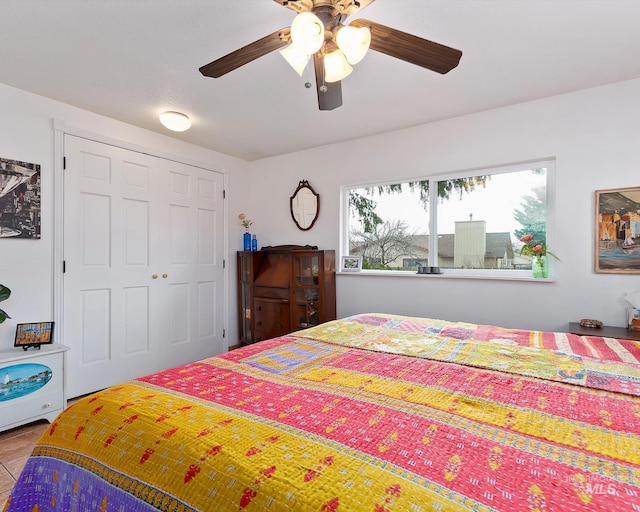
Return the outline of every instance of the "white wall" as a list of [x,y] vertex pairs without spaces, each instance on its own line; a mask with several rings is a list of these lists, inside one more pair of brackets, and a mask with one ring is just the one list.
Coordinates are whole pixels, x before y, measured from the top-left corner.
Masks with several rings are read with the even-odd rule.
[[[0,325],[0,350],[12,346],[16,323],[50,319],[53,311],[53,118],[61,119],[69,126],[132,143],[228,174],[229,231],[229,345],[237,341],[235,270],[235,250],[240,249],[242,229],[236,215],[242,211],[255,222],[251,231],[257,234],[260,246],[287,243],[310,244],[338,250],[340,213],[340,186],[380,180],[411,178],[555,156],[557,181],[556,236],[551,246],[563,261],[556,264],[557,281],[551,283],[469,280],[421,277],[371,277],[345,274],[338,276],[338,316],[368,311],[379,311],[547,330],[561,330],[567,322],[586,317],[599,319],[610,325],[624,325],[625,293],[640,289],[640,275],[594,274],[594,190],[640,185],[640,79],[325,147],[256,162],[251,164],[15,89],[0,84],[0,157],[41,164],[43,195],[41,240],[0,239],[0,282],[10,287],[14,295],[0,306],[13,317]],[[320,195],[321,215],[311,231],[298,231],[289,215],[289,199],[300,179],[307,179]]]
[[[0,157],[3,158],[40,164],[42,181],[42,238],[38,240],[0,238],[0,282],[12,290],[11,298],[0,305],[12,318],[0,324],[0,350],[12,347],[16,323],[52,320],[53,313],[53,274],[54,152],[53,119],[59,119],[68,126],[145,148],[162,156],[172,155],[179,160],[227,174],[228,191],[239,190],[247,180],[247,163],[197,146],[190,145],[176,139],[129,125],[0,84]],[[230,295],[235,298],[235,250],[240,247],[231,244]],[[237,340],[237,323],[235,317],[235,301],[231,301],[232,306],[228,328],[229,340]],[[229,193],[229,211],[245,208],[243,195]],[[230,239],[237,240],[242,229],[234,223],[230,227]]]
[[[554,283],[456,279],[424,276],[407,277],[374,277],[345,274],[337,276],[338,317],[363,312],[386,312],[545,330],[563,330],[568,322],[587,317],[599,319],[608,325],[625,326],[626,293],[640,289],[640,275],[594,274],[594,190],[640,186],[640,80],[634,80],[444,121],[251,163],[252,207],[246,214],[259,218],[254,227],[262,246],[288,243],[317,245],[323,249],[338,249],[340,222],[340,186],[381,180],[412,178],[552,157],[556,158],[556,188],[555,239],[549,244],[562,261],[555,264],[557,279]],[[307,179],[321,197],[320,216],[314,228],[306,232],[298,231],[289,215],[289,198],[300,179]],[[419,108],[430,108],[427,98]]]

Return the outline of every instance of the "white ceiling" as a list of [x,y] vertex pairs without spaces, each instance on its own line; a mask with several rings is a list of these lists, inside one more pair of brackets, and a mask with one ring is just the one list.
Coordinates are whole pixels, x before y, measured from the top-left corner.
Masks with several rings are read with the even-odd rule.
[[0,82],[160,133],[170,134],[156,119],[163,110],[179,110],[191,116],[194,127],[176,138],[250,161],[582,89],[640,77],[640,0],[378,0],[347,20],[364,18],[462,50],[461,64],[445,76],[371,51],[342,84],[344,105],[333,111],[318,111],[315,88],[305,89],[304,81],[315,82],[310,68],[301,79],[276,51],[218,79],[204,78],[197,68],[263,36],[290,25],[295,13],[271,0],[0,0]]

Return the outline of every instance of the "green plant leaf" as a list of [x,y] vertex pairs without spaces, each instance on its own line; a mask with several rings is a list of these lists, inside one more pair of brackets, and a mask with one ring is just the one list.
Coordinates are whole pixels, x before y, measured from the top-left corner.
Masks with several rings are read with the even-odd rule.
[[[3,285],[0,285],[0,302],[6,300],[11,294],[11,290],[7,287]],[[7,318],[10,318],[6,312],[0,309],[0,324],[4,322]]]
[[11,290],[5,286],[4,285],[0,285],[0,302],[5,300],[8,299],[11,294]]

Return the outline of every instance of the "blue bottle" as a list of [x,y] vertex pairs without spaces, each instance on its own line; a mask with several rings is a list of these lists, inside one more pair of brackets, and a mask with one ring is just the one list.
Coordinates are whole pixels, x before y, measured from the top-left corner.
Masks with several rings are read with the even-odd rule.
[[256,251],[258,250],[256,234],[252,236],[251,245],[251,249],[252,251]]
[[243,236],[244,251],[250,251],[251,249],[251,235],[249,232],[245,232]]

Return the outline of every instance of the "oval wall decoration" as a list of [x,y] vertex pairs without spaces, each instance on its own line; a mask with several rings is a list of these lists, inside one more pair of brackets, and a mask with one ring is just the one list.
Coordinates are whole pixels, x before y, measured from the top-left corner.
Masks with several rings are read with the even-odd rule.
[[0,402],[11,400],[27,395],[36,391],[44,386],[52,377],[52,370],[45,365],[32,363],[26,363],[7,366],[0,369]]

